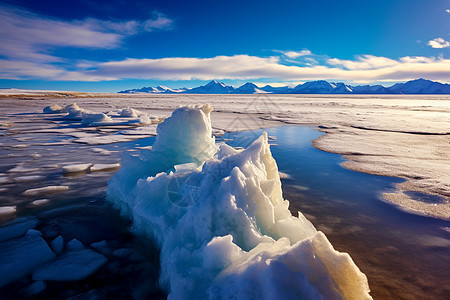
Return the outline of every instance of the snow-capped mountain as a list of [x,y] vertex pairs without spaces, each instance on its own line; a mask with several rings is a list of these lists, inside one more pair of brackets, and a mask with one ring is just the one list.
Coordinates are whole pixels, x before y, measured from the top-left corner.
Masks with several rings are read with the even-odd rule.
[[319,81],[315,81],[309,82],[295,86],[292,90],[288,90],[287,93],[298,94],[331,94],[335,86],[332,84],[326,81],[322,80]]
[[239,94],[253,94],[268,93],[254,84],[254,83],[248,82],[234,90],[234,93]]
[[183,92],[187,90],[186,88],[174,89],[169,88],[164,86],[159,85],[156,87],[144,87],[140,89],[132,89],[119,92],[120,93],[129,93],[133,94],[140,93],[179,93]]
[[235,92],[235,88],[231,86],[228,86],[221,82],[215,81],[217,80],[212,80],[212,81],[205,85],[190,89],[187,90],[182,93],[197,94],[227,94]]
[[389,89],[381,85],[375,85],[371,86],[369,85],[365,85],[363,86],[352,86],[352,93],[357,94],[388,94],[392,93]]
[[189,89],[173,89],[162,86],[152,87],[145,87],[140,89],[126,90],[118,93],[175,93],[198,94],[252,94],[261,93],[284,94],[450,94],[450,85],[423,79],[422,78],[402,83],[397,83],[390,87],[385,87],[381,85],[374,85],[352,86],[341,83],[337,83],[329,82],[324,80],[312,81],[292,87],[287,86],[281,87],[273,87],[269,85],[260,88],[253,83],[248,82],[237,88],[225,84],[214,80],[205,85]]
[[281,94],[291,89],[291,88],[287,86],[277,87],[273,87],[269,85],[267,85],[261,88],[260,89],[268,93],[279,94]]
[[450,85],[423,79],[423,78],[414,80],[403,83],[398,83],[389,88],[389,90],[395,93],[408,94],[450,94]]

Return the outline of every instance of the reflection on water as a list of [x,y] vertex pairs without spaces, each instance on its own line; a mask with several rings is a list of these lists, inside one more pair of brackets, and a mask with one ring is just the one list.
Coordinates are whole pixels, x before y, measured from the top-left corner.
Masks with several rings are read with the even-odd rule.
[[[290,200],[293,215],[300,211],[306,215],[318,229],[324,232],[337,250],[350,253],[355,262],[367,276],[375,299],[445,299],[450,293],[448,281],[450,261],[449,232],[441,228],[450,228],[450,222],[408,214],[380,200],[381,194],[392,189],[399,179],[363,174],[341,168],[342,158],[338,155],[323,152],[312,147],[310,142],[322,134],[309,128],[297,126],[282,126],[268,130],[271,149],[281,172],[288,174],[282,179],[284,197]],[[0,202],[2,206],[11,205],[17,206],[16,214],[0,216],[0,223],[22,216],[36,216],[40,221],[39,228],[47,242],[62,234],[65,241],[76,238],[85,244],[106,240],[109,246],[108,263],[94,275],[80,282],[65,283],[49,282],[45,293],[41,294],[42,298],[66,298],[78,295],[100,299],[109,298],[128,298],[147,299],[164,298],[165,294],[157,288],[158,268],[158,255],[156,249],[144,239],[130,234],[128,230],[129,223],[121,218],[105,201],[107,182],[113,172],[84,172],[63,176],[61,166],[78,163],[96,163],[109,164],[119,162],[123,151],[138,154],[139,148],[152,145],[154,138],[104,145],[83,145],[69,142],[67,136],[57,132],[30,132],[2,136],[0,148],[0,176],[8,179],[0,185]],[[229,133],[216,140],[235,146],[246,147],[261,134],[262,130],[247,132]],[[66,192],[29,197],[22,194],[25,190],[51,185],[66,185],[71,188]],[[11,299],[25,296],[20,292],[31,283],[31,278],[27,277],[0,290],[0,294]],[[134,255],[120,256],[120,249],[131,249]],[[419,194],[412,195],[423,201],[437,201]],[[33,200],[49,199],[42,205],[32,205]],[[18,166],[29,172],[7,172]],[[23,180],[22,176],[35,176]]]

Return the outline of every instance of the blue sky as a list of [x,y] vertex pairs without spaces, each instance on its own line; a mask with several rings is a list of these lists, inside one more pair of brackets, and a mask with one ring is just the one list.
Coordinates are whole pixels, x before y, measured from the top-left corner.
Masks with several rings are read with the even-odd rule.
[[289,84],[321,79],[357,84],[380,83],[387,85],[420,77],[450,83],[450,1],[444,0],[311,1],[194,1],[96,1],[92,0],[62,1],[41,0],[37,1],[0,1],[0,87],[89,91],[116,91],[160,84],[172,87],[191,87],[216,79],[236,86],[245,82]]

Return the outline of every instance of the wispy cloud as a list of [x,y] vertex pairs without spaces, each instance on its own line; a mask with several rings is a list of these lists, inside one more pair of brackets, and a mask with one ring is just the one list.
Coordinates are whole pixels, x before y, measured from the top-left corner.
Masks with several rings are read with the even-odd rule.
[[445,48],[450,47],[450,42],[445,40],[442,38],[439,37],[432,40],[428,41],[427,45],[431,46],[433,48]]
[[299,57],[308,56],[312,55],[312,53],[310,50],[304,49],[305,50],[297,51],[288,51],[278,50],[274,50],[274,52],[278,52],[291,59],[295,59]]
[[387,67],[391,67],[397,65],[398,63],[397,61],[392,59],[370,55],[364,55],[360,56],[356,56],[356,60],[344,60],[333,58],[328,60],[328,64],[335,66],[340,66],[346,69],[351,70],[366,70],[383,68]]
[[43,17],[18,8],[4,6],[0,5],[0,34],[1,38],[0,49],[0,55],[12,59],[18,59],[30,62],[54,62],[62,59],[50,54],[50,50],[59,47],[73,47],[86,48],[109,49],[115,48],[119,46],[124,38],[142,31],[146,31],[170,29],[172,25],[172,21],[162,14],[155,11],[151,19],[140,21],[111,22],[92,18],[83,20],[64,21]]

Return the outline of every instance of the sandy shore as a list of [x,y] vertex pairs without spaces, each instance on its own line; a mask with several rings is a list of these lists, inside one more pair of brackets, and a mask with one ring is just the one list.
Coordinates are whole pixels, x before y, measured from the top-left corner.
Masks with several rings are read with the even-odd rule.
[[[160,115],[169,115],[172,110],[178,106],[190,103],[211,103],[215,110],[212,117],[214,129],[227,131],[250,130],[260,128],[276,126],[283,123],[317,126],[325,134],[314,141],[314,146],[324,151],[342,154],[347,160],[342,166],[356,171],[379,175],[400,177],[406,179],[404,183],[398,184],[396,192],[383,195],[386,200],[406,210],[443,219],[450,219],[450,96],[441,95],[308,95],[135,95],[51,92],[37,94],[29,93],[25,95],[16,94],[0,95],[0,107],[10,108],[17,112],[32,111],[38,112],[46,105],[54,104],[65,105],[76,102],[82,107],[97,111],[106,111],[127,106]],[[440,203],[419,201],[413,197],[411,191],[420,192],[441,197]]]

